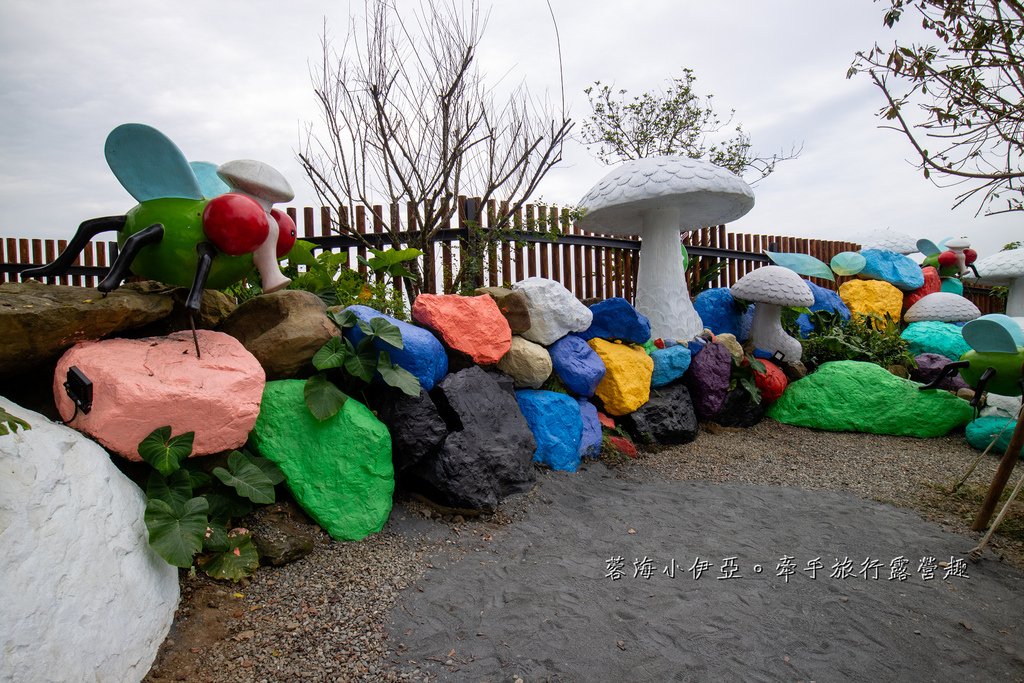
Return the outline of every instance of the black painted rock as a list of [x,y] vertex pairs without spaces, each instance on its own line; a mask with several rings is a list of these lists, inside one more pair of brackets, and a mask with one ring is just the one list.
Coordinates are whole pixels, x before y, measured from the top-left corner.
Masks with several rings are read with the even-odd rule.
[[652,389],[649,401],[636,411],[628,415],[624,420],[627,429],[636,441],[646,444],[676,444],[689,443],[696,438],[699,428],[691,396],[685,385],[677,383],[658,389]]
[[[933,353],[923,353],[914,357],[918,367],[910,371],[910,379],[923,384],[929,384],[936,378],[944,367],[952,361],[944,355]],[[963,388],[968,388],[968,384],[960,376],[958,372],[944,379],[937,388],[955,392]]]
[[392,437],[392,458],[396,476],[401,476],[411,467],[425,458],[434,454],[448,434],[447,428],[429,394],[421,389],[418,397],[411,397],[396,389],[374,391],[373,403],[379,418],[387,427]]
[[749,428],[760,422],[765,417],[765,407],[763,402],[754,403],[747,391],[742,388],[736,388],[727,394],[722,408],[719,412],[711,421],[725,427],[736,427]]
[[530,490],[535,478],[531,462],[536,445],[533,435],[514,398],[488,373],[481,368],[474,366],[448,376],[430,393],[448,427],[449,434],[436,454],[422,460],[411,470],[413,487],[436,502],[447,506],[491,510],[507,495]]

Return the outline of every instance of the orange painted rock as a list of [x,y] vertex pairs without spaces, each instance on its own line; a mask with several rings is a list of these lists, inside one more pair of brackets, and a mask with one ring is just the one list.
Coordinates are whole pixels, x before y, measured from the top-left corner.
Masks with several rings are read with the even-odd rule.
[[937,270],[931,266],[924,266],[922,270],[924,277],[924,285],[916,290],[905,295],[903,303],[903,310],[906,311],[915,303],[929,294],[941,291],[941,281]]
[[201,358],[197,358],[191,332],[178,332],[168,336],[139,339],[115,339],[80,343],[66,352],[57,365],[53,388],[57,407],[64,420],[73,416],[74,407],[63,386],[69,367],[77,366],[93,382],[93,406],[88,414],[78,413],[70,426],[91,436],[110,450],[131,460],[139,461],[138,444],[155,429],[169,425],[173,435],[194,431],[193,456],[206,455],[240,447],[245,443],[259,413],[265,381],[265,373],[258,360],[233,337],[220,332],[198,330]]
[[765,373],[754,371],[754,381],[761,393],[761,398],[763,403],[773,403],[780,397],[785,390],[788,384],[788,380],[784,372],[778,366],[771,362],[763,359],[761,361],[765,367]]
[[475,363],[482,365],[496,364],[511,348],[512,333],[509,324],[492,297],[487,295],[473,296],[419,294],[412,307],[412,317],[418,323],[433,330],[449,348],[467,355]]

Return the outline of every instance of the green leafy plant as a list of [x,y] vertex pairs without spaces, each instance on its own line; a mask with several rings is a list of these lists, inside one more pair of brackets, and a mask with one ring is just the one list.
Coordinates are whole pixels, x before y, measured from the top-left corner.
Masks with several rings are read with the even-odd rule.
[[19,427],[27,430],[31,429],[29,423],[11,414],[2,408],[0,408],[0,436],[6,435],[12,432],[16,433]]
[[211,577],[236,581],[253,573],[258,568],[258,556],[247,529],[232,528],[232,520],[249,513],[253,504],[267,504],[275,502],[275,486],[284,480],[283,474],[273,462],[244,451],[233,451],[227,458],[227,468],[217,466],[208,474],[189,458],[194,440],[194,432],[172,436],[170,426],[164,426],[155,430],[138,445],[139,456],[155,470],[149,475],[146,488],[147,502],[145,517],[151,547],[167,562],[178,567],[190,567],[195,560]]
[[420,385],[416,376],[392,362],[388,351],[379,351],[374,343],[378,340],[396,349],[404,349],[404,344],[399,328],[380,316],[365,322],[359,319],[348,309],[328,314],[334,323],[343,331],[357,326],[364,336],[356,345],[342,335],[333,337],[313,356],[312,363],[321,372],[307,380],[304,389],[305,401],[311,413],[319,420],[325,420],[333,416],[342,408],[350,393],[364,388],[377,374],[388,385],[399,389],[410,396],[419,396]]
[[690,270],[689,292],[691,297],[695,297],[702,292],[710,288],[711,283],[715,280],[728,265],[728,260],[719,260],[712,258],[699,257],[694,260],[700,267]]
[[761,401],[761,393],[756,384],[754,377],[755,373],[766,374],[766,367],[762,361],[749,354],[745,355],[739,359],[732,357],[733,368],[731,373],[729,391],[739,388],[745,390],[754,404],[759,405]]
[[889,316],[856,316],[845,322],[840,315],[826,311],[815,311],[809,315],[814,331],[802,342],[804,359],[815,365],[837,360],[854,360],[874,363],[886,368],[896,365],[912,368],[917,366],[909,351],[907,342],[900,336],[900,326]]

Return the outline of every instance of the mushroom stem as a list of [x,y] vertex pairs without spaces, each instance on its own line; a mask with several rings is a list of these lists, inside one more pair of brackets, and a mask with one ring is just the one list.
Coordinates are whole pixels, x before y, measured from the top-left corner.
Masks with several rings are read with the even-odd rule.
[[1024,318],[1024,277],[1019,277],[1009,281],[1006,305],[1006,315],[1016,318]]
[[680,210],[676,208],[658,208],[645,211],[642,217],[640,264],[635,301],[637,309],[650,320],[652,338],[688,340],[703,332],[703,322],[691,303],[687,286],[679,238]]
[[778,351],[784,354],[783,360],[789,362],[795,362],[800,360],[802,356],[802,346],[799,341],[789,336],[781,326],[781,309],[779,305],[760,302],[756,304],[750,332],[750,339],[756,348],[771,354]]

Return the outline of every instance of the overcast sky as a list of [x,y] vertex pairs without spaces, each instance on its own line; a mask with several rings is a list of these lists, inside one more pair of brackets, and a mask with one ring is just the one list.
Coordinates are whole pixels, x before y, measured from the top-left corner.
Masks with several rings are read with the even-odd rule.
[[[271,0],[219,1],[5,0],[0,5],[0,206],[0,237],[68,237],[85,218],[123,213],[135,204],[106,166],[102,148],[107,133],[121,122],[143,122],[162,130],[193,160],[262,159],[281,169],[296,190],[296,205],[313,205],[314,195],[294,157],[306,122],[318,120],[309,77],[309,63],[319,59],[319,36],[326,18],[329,31],[340,40],[348,29],[349,3]],[[581,121],[589,111],[583,89],[597,79],[637,92],[660,88],[684,66],[696,71],[698,92],[712,94],[720,111],[732,110],[764,154],[802,144],[804,153],[755,187],[756,207],[731,228],[739,231],[853,240],[866,231],[886,227],[935,240],[964,234],[984,256],[1011,240],[1024,238],[1024,214],[974,218],[977,204],[950,211],[957,190],[936,188],[909,163],[911,147],[899,133],[877,128],[881,94],[863,77],[845,79],[855,52],[895,37],[880,21],[886,3],[863,0],[646,0],[642,2],[551,0],[561,37],[566,97],[572,117]],[[479,59],[488,77],[525,82],[534,94],[559,100],[558,61],[554,29],[545,0],[497,1],[492,8]],[[574,140],[541,189],[544,201],[574,204],[609,170]]]

